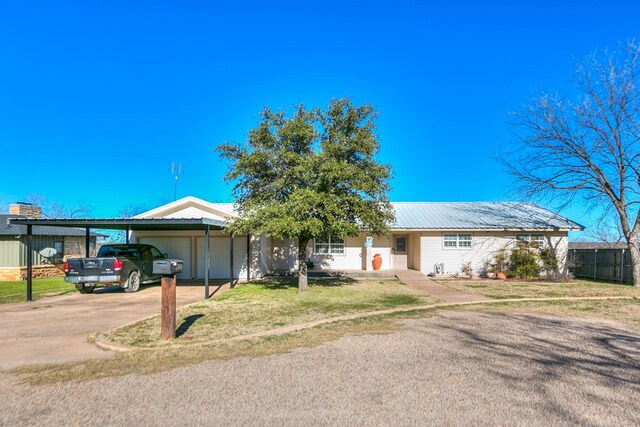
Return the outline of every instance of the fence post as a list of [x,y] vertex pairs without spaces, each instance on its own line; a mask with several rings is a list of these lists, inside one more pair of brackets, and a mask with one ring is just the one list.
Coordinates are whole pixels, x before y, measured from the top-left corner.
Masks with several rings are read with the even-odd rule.
[[623,283],[624,283],[624,279],[625,261],[625,250],[623,247],[621,250],[621,277],[620,282]]
[[593,280],[596,281],[597,279],[597,254],[598,250],[596,248],[594,251],[594,276]]

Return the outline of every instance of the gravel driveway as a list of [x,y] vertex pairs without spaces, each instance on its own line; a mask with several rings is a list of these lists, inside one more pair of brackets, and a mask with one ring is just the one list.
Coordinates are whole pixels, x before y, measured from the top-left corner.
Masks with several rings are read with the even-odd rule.
[[619,325],[553,317],[459,312],[444,312],[441,317],[407,321],[406,329],[389,335],[349,337],[311,349],[300,349],[288,354],[257,358],[242,358],[225,362],[213,361],[150,376],[130,376],[89,382],[40,387],[10,384],[14,380],[6,375],[0,376],[0,424],[79,425],[421,425],[429,424],[448,425],[472,424],[523,425],[577,424],[586,425],[640,425],[640,331],[627,329]]

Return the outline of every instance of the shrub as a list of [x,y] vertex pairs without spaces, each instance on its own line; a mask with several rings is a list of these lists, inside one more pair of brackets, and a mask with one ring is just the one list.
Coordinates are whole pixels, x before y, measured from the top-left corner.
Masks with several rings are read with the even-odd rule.
[[519,243],[511,252],[509,258],[509,276],[517,278],[535,278],[539,277],[540,269],[540,257],[536,248],[529,244]]
[[509,255],[506,249],[504,248],[495,252],[493,256],[493,262],[489,269],[490,272],[495,274],[508,272],[509,266]]
[[468,278],[472,278],[473,276],[473,269],[471,263],[472,262],[463,262],[461,266],[461,272],[467,276]]

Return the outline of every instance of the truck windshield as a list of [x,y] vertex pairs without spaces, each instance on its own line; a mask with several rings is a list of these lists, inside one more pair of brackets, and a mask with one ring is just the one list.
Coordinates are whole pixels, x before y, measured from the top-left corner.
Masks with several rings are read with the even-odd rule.
[[102,246],[99,251],[97,257],[126,257],[133,258],[140,257],[139,249],[135,248],[127,247]]

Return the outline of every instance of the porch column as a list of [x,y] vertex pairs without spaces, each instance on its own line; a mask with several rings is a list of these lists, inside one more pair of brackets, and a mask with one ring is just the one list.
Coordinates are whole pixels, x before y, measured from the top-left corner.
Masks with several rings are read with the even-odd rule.
[[247,237],[247,254],[246,258],[247,272],[247,281],[251,280],[250,279],[250,270],[251,266],[250,262],[251,258],[251,246],[250,244],[251,240],[251,236],[248,232]]
[[26,297],[27,301],[32,301],[32,278],[33,256],[33,246],[32,225],[27,225],[27,260],[26,258],[27,266],[27,292]]
[[233,258],[234,252],[234,237],[233,233],[230,233],[230,288],[234,288],[234,262]]
[[210,267],[209,252],[209,231],[210,227],[208,224],[205,229],[205,244],[204,242],[205,250],[205,299],[209,299],[209,271]]
[[85,251],[86,255],[85,255],[87,258],[90,257],[90,229],[88,226],[85,230]]

